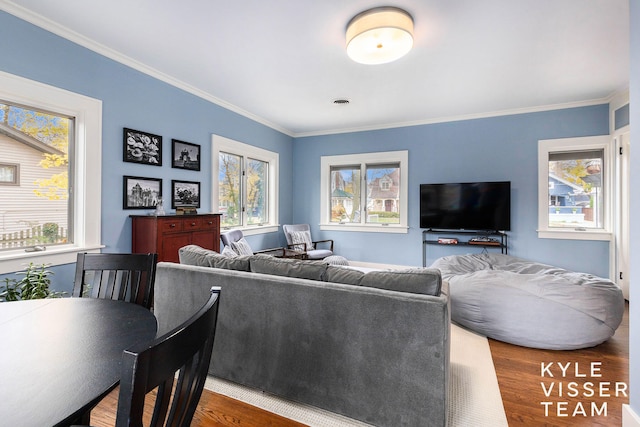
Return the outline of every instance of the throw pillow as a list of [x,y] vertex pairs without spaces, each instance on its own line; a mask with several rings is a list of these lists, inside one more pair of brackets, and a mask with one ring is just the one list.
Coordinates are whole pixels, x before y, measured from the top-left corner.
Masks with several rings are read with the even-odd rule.
[[229,258],[234,258],[238,257],[238,255],[232,248],[228,246],[224,246],[222,253],[221,251],[221,255],[222,255]]
[[231,247],[236,254],[241,255],[253,255],[253,252],[250,246],[244,237],[239,240],[235,242],[231,242]]
[[311,239],[310,232],[306,230],[304,231],[291,231],[290,233],[292,244],[295,245],[292,249],[300,251],[305,251],[305,243],[306,245],[306,251],[313,250]]
[[341,256],[337,255],[332,255],[323,259],[323,261],[330,265],[339,266],[349,266],[349,263],[347,259]]

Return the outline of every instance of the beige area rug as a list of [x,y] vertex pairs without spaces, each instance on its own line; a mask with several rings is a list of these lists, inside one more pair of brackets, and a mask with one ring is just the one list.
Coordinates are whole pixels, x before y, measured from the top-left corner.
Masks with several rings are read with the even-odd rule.
[[[452,324],[450,380],[449,427],[508,427],[488,342],[486,338]],[[330,427],[369,426],[367,424],[307,405],[296,403],[253,389],[215,378],[209,377],[205,385],[207,389],[307,425],[313,427]]]

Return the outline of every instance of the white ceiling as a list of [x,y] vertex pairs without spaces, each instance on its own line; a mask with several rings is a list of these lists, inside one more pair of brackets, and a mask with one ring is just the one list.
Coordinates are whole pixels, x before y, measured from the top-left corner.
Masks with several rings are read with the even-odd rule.
[[[0,0],[0,8],[81,44],[293,136],[298,136],[407,125],[561,106],[598,102],[629,86],[629,0],[393,0],[382,3],[365,0],[102,0]],[[408,55],[393,64],[363,65],[352,62],[346,55],[344,33],[347,22],[357,13],[376,6],[397,6],[409,12],[415,20],[414,48]],[[332,102],[338,98],[347,98],[351,103],[343,107]]]

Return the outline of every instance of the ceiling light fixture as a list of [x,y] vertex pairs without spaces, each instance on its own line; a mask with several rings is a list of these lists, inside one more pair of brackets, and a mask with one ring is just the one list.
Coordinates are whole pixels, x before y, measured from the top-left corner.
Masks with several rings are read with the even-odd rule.
[[363,12],[357,15],[348,23],[346,33],[346,47],[348,56],[356,62],[364,64],[382,64],[394,61],[405,55],[411,50],[413,43],[413,19],[410,14],[403,10],[395,7],[378,7]]

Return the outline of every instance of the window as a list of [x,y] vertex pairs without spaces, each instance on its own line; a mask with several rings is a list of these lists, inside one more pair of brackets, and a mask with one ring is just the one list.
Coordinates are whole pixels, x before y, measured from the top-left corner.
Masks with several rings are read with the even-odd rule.
[[222,213],[221,222],[221,228],[241,228],[245,234],[278,231],[278,154],[219,136],[213,134],[212,141],[212,160],[214,175],[212,179],[212,192],[213,210]]
[[[3,207],[2,228],[2,236],[0,240],[0,252],[39,245],[58,245],[73,242],[72,228],[73,224],[72,210],[69,198],[68,172],[72,165],[68,157],[69,149],[73,147],[73,133],[68,130],[73,128],[73,119],[56,114],[37,110],[31,107],[16,105],[0,100],[0,145],[3,157],[22,163],[24,174],[21,185],[8,188],[0,188],[0,203]],[[17,166],[0,166],[0,176],[5,177],[1,182],[17,184]]]
[[19,185],[19,164],[14,164],[0,163],[0,185]]
[[612,179],[612,142],[609,136],[575,138],[539,141],[539,236],[548,238],[608,240],[611,234],[610,219],[611,215]]
[[0,185],[0,274],[21,270],[26,262],[45,263],[54,265],[74,262],[78,251],[92,251],[100,248],[101,162],[101,127],[102,107],[100,101],[8,74],[0,72],[0,142],[2,157],[0,165],[1,181],[15,180],[14,186]]
[[373,231],[403,233],[407,233],[407,201],[408,151],[397,151],[395,152],[369,153],[337,156],[322,156],[321,161],[321,229],[327,230]]

